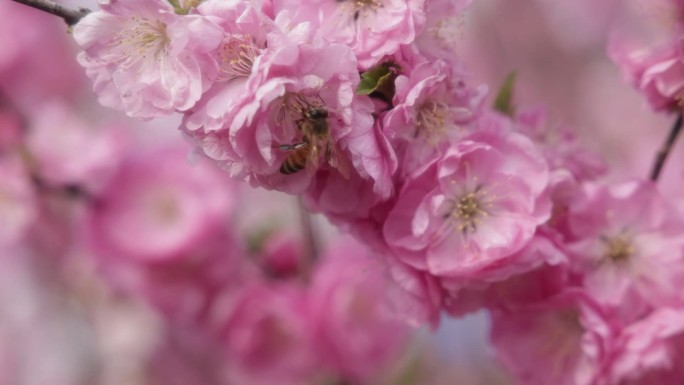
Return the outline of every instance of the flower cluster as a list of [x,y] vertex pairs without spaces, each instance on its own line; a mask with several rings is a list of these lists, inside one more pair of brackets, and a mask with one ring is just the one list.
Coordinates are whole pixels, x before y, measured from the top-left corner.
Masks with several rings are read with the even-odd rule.
[[[523,384],[625,384],[679,383],[684,381],[684,296],[677,286],[684,278],[684,221],[679,203],[663,195],[651,180],[611,178],[601,158],[582,146],[569,129],[552,124],[543,108],[522,108],[512,103],[512,83],[507,82],[495,96],[469,72],[465,61],[454,53],[451,32],[472,1],[430,0],[263,0],[197,1],[111,0],[73,26],[73,35],[80,48],[79,61],[92,81],[101,104],[142,119],[181,114],[180,132],[193,146],[198,165],[189,169],[182,148],[150,148],[121,155],[120,138],[88,133],[81,124],[67,123],[74,131],[56,135],[49,122],[70,120],[58,107],[46,107],[45,116],[23,142],[13,119],[0,120],[10,128],[0,145],[19,140],[23,150],[2,159],[0,172],[4,177],[0,206],[8,225],[0,228],[0,242],[15,245],[56,222],[36,205],[44,191],[81,197],[78,223],[85,231],[84,246],[113,287],[143,300],[165,317],[169,333],[158,353],[160,359],[192,361],[178,357],[198,344],[215,350],[227,365],[208,364],[217,383],[262,384],[381,383],[382,369],[400,352],[406,330],[393,316],[413,324],[437,325],[442,314],[457,316],[485,308],[492,317],[491,341],[503,365]],[[258,187],[299,195],[304,205],[355,237],[330,247],[319,262],[304,261],[312,251],[286,231],[269,229],[247,245],[231,224],[240,205],[238,189],[230,177]],[[658,0],[673,19],[665,26],[665,39],[636,54],[618,34],[608,50],[656,110],[678,110],[684,88],[684,70],[681,46],[683,10],[680,0]],[[80,150],[82,162],[73,162],[68,151],[52,144],[59,139]],[[197,333],[182,331],[189,324]]]

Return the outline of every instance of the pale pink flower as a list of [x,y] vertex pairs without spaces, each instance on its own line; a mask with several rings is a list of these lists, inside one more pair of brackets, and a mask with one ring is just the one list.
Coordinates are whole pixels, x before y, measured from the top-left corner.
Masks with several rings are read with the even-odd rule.
[[684,368],[681,363],[684,358],[684,311],[680,308],[660,308],[653,311],[643,318],[626,326],[620,333],[619,339],[614,352],[614,356],[606,372],[606,382],[614,383],[645,384],[672,384],[681,382],[684,378]]
[[91,207],[88,220],[92,239],[98,247],[121,258],[130,258],[145,261],[172,259],[179,254],[191,251],[209,237],[217,227],[222,228],[236,203],[236,197],[233,191],[233,184],[225,178],[221,172],[209,164],[201,162],[194,167],[187,164],[184,146],[178,146],[144,150],[123,160],[121,166],[103,189],[102,194],[96,197]]
[[319,344],[321,353],[344,378],[361,382],[378,378],[398,356],[407,336],[407,327],[404,322],[396,318],[390,309],[387,294],[395,284],[391,281],[384,266],[377,260],[372,259],[368,251],[361,245],[348,239],[343,239],[332,245],[314,272],[310,292],[313,316],[316,321],[316,338]]
[[413,326],[418,327],[426,324],[434,329],[439,325],[443,302],[445,295],[436,278],[430,274],[414,268],[393,259],[388,262],[390,274],[397,285],[398,290],[392,290],[388,295],[395,311],[404,321]]
[[57,103],[47,103],[40,108],[41,112],[32,123],[31,128],[26,139],[26,146],[35,162],[42,181],[54,186],[67,185],[78,185],[83,188],[87,187],[95,189],[102,185],[113,173],[121,157],[127,141],[121,127],[108,126],[104,127],[96,127],[82,120],[64,105]]
[[242,249],[231,233],[227,225],[237,201],[234,184],[227,180],[221,171],[205,160],[193,166],[186,163],[185,157],[187,149],[183,146],[149,148],[139,154],[134,154],[124,159],[118,170],[103,188],[101,193],[91,198],[85,221],[88,245],[96,258],[102,272],[117,287],[140,296],[170,317],[179,318],[205,317],[211,304],[224,288],[237,285],[243,270],[240,260],[244,255]]
[[237,113],[239,105],[254,96],[247,84],[255,81],[260,73],[256,67],[262,63],[260,58],[269,47],[271,52],[287,48],[273,39],[269,42],[266,36],[271,32],[277,33],[275,23],[251,3],[246,1],[222,1],[210,0],[202,3],[197,11],[222,27],[226,34],[214,54],[218,65],[218,77],[213,85],[193,108],[184,115],[183,128],[191,132],[200,129],[206,133],[221,129],[232,120],[232,116]]
[[532,238],[538,227],[550,217],[550,202],[546,191],[549,181],[548,166],[529,140],[521,135],[504,131],[485,130],[476,132],[449,148],[442,157],[417,172],[406,181],[394,206],[384,222],[384,236],[389,246],[401,261],[436,276],[472,279],[493,266],[501,267],[512,262],[511,257],[525,246]]
[[393,102],[394,107],[384,116],[383,124],[388,135],[402,137],[409,140],[419,139],[421,144],[435,147],[440,144],[448,141],[450,137],[463,136],[466,132],[466,125],[470,123],[476,118],[487,91],[486,86],[474,87],[467,84],[469,80],[466,74],[456,69],[444,60],[436,60],[419,64],[413,68],[406,74],[399,75],[395,81],[396,91]]
[[474,0],[426,0],[426,21],[424,29],[415,39],[415,44],[421,53],[432,59],[445,59],[450,62],[454,61],[456,53],[465,40],[464,35],[465,13]]
[[277,12],[281,10],[291,10],[295,14],[294,19],[300,21],[310,21],[318,26],[318,34],[329,42],[345,44],[352,48],[361,68],[369,68],[385,56],[395,53],[401,46],[412,43],[417,35],[423,28],[425,21],[425,0],[378,0],[362,1],[352,0],[336,1],[318,0],[307,2],[303,8],[300,2],[291,0],[274,1],[274,7]]
[[681,108],[682,97],[684,97],[684,57],[682,53],[684,26],[684,3],[678,0],[651,0],[638,2],[630,8],[629,3],[624,7],[627,12],[615,29],[608,44],[608,54],[622,70],[626,80],[645,96],[652,108],[658,111]]
[[544,302],[508,311],[492,311],[492,322],[491,341],[501,362],[521,384],[536,385],[584,385],[595,384],[610,351],[614,347],[616,331],[604,315],[601,308],[581,293],[573,291],[558,295]]
[[443,277],[439,281],[445,292],[444,303],[444,309],[453,316],[459,316],[482,308],[493,309],[509,309],[541,302],[561,292],[568,287],[570,281],[567,270],[567,257],[548,239],[544,235],[538,234],[523,249],[510,258],[507,264],[500,267],[495,265],[479,274],[471,280],[452,280]]
[[611,57],[621,68],[627,81],[646,97],[652,108],[658,111],[676,109],[680,107],[684,96],[684,58],[681,51],[681,42],[673,42],[667,45],[639,49],[627,48],[625,43],[613,42],[610,51]]
[[226,354],[226,362],[228,374],[233,382],[239,384],[269,385],[276,383],[286,385],[295,385],[315,383],[314,378],[320,380],[322,362],[315,351],[315,339],[312,331],[313,323],[304,293],[297,286],[283,285],[270,287],[260,284],[255,284],[244,289],[233,308],[232,313],[224,324],[223,337]]
[[217,75],[217,64],[214,52],[225,36],[223,30],[203,16],[195,15],[176,15],[168,2],[161,0],[113,0],[101,6],[101,10],[88,14],[73,29],[74,38],[83,51],[77,58],[94,84],[94,90],[103,105],[124,111],[131,117],[150,118],[167,115],[175,111],[184,111],[190,109],[208,88]]
[[636,298],[654,304],[681,302],[682,298],[679,288],[684,272],[684,225],[668,202],[661,197],[653,184],[645,181],[631,181],[610,186],[585,185],[582,196],[575,197],[568,213],[572,240],[567,247],[570,252],[572,268],[584,276],[584,285],[587,291],[603,303],[617,305]]

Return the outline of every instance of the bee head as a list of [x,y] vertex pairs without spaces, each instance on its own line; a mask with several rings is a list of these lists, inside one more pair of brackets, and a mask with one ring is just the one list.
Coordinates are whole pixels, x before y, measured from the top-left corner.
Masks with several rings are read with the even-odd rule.
[[309,119],[314,120],[323,119],[328,117],[328,112],[326,109],[322,108],[311,108],[305,111],[305,117]]

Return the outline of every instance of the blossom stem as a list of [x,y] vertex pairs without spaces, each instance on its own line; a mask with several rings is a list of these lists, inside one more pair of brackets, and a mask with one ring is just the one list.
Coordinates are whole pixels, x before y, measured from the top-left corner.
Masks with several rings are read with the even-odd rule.
[[650,181],[657,181],[666,160],[668,156],[671,151],[672,147],[678,136],[681,130],[683,117],[682,112],[680,112],[677,117],[672,127],[668,136],[660,149],[656,155],[656,158],[654,162],[650,176]]
[[298,200],[298,207],[304,239],[307,246],[307,252],[308,260],[311,264],[318,258],[319,252],[319,242],[318,235],[314,226],[312,217],[308,210],[305,207],[300,197]]
[[14,1],[42,11],[62,18],[69,26],[73,26],[75,24],[82,18],[90,12],[90,10],[83,8],[75,9],[69,8],[50,0],[12,0]]

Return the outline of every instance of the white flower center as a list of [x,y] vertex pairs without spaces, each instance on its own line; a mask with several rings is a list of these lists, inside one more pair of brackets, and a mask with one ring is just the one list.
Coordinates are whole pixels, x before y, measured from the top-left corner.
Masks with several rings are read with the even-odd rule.
[[492,200],[490,195],[479,185],[475,190],[456,197],[451,203],[450,211],[444,216],[452,222],[456,231],[464,235],[473,234],[477,229],[479,224],[482,220],[490,215],[490,210],[492,206]]
[[606,237],[602,238],[604,245],[604,258],[605,258],[613,262],[620,262],[625,261],[635,254],[635,248],[630,238],[626,234],[613,237]]
[[442,103],[432,102],[427,102],[418,107],[415,117],[415,121],[416,127],[415,136],[422,136],[430,145],[435,145],[442,141],[447,136],[447,126],[450,119],[450,114],[448,106]]
[[347,12],[352,16],[355,21],[362,17],[366,16],[367,14],[376,12],[379,8],[383,7],[382,0],[337,0],[337,1],[345,12]]
[[152,56],[157,60],[161,54],[165,54],[169,43],[169,38],[166,33],[166,24],[157,20],[151,21],[145,18],[133,17],[128,27],[116,33],[111,45],[120,49],[120,54],[126,59],[146,58]]
[[229,80],[240,77],[247,77],[251,74],[253,65],[256,58],[262,51],[256,44],[253,37],[249,35],[234,34],[226,38],[219,50],[219,63],[220,71],[219,80]]

